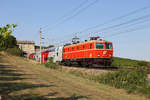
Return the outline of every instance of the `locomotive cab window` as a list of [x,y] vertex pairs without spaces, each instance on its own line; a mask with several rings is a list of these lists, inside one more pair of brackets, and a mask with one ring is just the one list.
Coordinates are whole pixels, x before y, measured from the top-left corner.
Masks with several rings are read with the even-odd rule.
[[104,44],[106,45],[106,49],[112,49],[112,44],[108,43]]
[[104,49],[104,43],[96,43],[96,49]]
[[92,49],[92,44],[90,44],[90,49]]

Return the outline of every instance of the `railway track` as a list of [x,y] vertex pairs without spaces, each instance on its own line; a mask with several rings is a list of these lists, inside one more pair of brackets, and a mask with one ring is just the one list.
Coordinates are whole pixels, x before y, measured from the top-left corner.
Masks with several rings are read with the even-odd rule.
[[[92,67],[94,66],[87,67],[83,67],[78,65],[73,65],[75,66],[64,66],[65,68],[70,69],[83,70],[87,71],[85,70],[91,70],[97,72],[101,72],[99,71],[106,72],[112,72],[117,71],[122,69],[125,70],[130,70],[128,71],[133,70],[136,68],[126,68],[112,67],[108,66],[107,68],[106,66],[100,67],[94,67],[96,66]],[[150,74],[150,69],[145,69],[145,71],[148,73],[146,74]]]

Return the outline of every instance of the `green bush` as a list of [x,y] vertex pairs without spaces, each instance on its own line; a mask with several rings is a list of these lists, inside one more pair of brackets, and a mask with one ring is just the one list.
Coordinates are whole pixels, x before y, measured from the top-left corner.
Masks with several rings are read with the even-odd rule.
[[148,66],[148,62],[144,61],[139,61],[137,64],[139,65],[137,66],[144,67]]
[[6,51],[7,53],[12,55],[19,56],[23,56],[23,51],[17,47],[13,47],[15,48],[8,48]]
[[45,67],[53,69],[60,69],[61,67],[61,65],[60,67],[58,63],[55,63],[51,60],[53,59],[49,59],[45,64],[44,62]]
[[5,49],[2,47],[0,47],[0,51],[4,51]]
[[82,72],[75,70],[73,70],[69,71],[70,74],[80,77],[87,79],[92,80],[96,82],[103,83],[101,84],[106,84],[112,86],[116,88],[121,88],[125,89],[128,93],[140,93],[145,95],[149,97],[150,97],[150,83],[148,83],[147,76],[147,75],[144,69],[143,69],[139,67],[139,68],[137,67],[136,69],[132,70],[128,71],[130,70],[120,70],[116,72],[111,72],[98,75],[85,73],[86,72]]
[[135,60],[124,58],[114,57],[113,60],[114,58],[114,62],[112,64],[113,67],[120,67],[124,68],[137,67],[141,67],[150,68],[150,62],[142,61]]
[[[75,70],[73,70],[69,71],[70,74],[80,77],[90,80],[104,84],[106,84],[112,86],[116,88],[121,88],[125,89],[128,93],[138,93],[143,94],[149,97],[150,97],[150,84],[147,79],[147,74],[145,70],[144,71],[143,67],[135,67],[135,69],[131,70],[120,70],[115,72],[111,72],[102,74],[90,74],[83,72]],[[142,66],[140,65],[144,66],[146,65],[145,62],[141,62],[142,63],[138,65]]]
[[105,74],[102,75],[98,77],[100,79],[96,79],[100,82],[99,83],[107,84],[114,87],[119,88],[125,88],[123,89],[127,90],[128,93],[134,93],[138,92],[144,94],[148,96],[150,96],[150,87],[146,79],[147,79],[147,75],[145,71],[142,69],[136,69],[132,71],[125,70],[121,70],[116,72],[112,72]]

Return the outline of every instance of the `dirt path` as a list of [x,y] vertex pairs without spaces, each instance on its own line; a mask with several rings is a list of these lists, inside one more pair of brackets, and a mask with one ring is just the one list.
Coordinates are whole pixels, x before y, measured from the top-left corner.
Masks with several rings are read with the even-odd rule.
[[135,95],[131,95],[127,94],[124,90],[118,89],[113,88],[108,86],[97,83],[78,77],[72,75],[68,73],[56,70],[53,70],[46,68],[41,65],[32,62],[26,59],[18,57],[8,56],[1,56],[0,59],[3,62],[0,62],[0,95],[5,96],[2,98],[10,98],[13,100],[148,100],[148,99],[142,96]]

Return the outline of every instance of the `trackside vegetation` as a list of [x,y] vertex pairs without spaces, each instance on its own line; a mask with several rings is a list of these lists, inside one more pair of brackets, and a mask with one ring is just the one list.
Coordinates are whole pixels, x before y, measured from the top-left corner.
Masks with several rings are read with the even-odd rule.
[[84,78],[95,81],[96,82],[108,85],[116,88],[120,88],[124,89],[129,93],[139,93],[144,95],[150,98],[150,85],[148,80],[147,79],[147,75],[145,71],[141,68],[137,68],[133,70],[120,70],[115,72],[111,72],[103,74],[97,75],[85,73],[79,71],[73,70],[69,71],[71,72],[68,72],[76,76]]
[[45,63],[44,64],[45,67],[52,69],[61,69],[61,65],[60,67],[59,63],[54,63],[52,59],[47,59],[49,60]]
[[62,71],[58,70],[54,70],[47,68],[44,67],[44,66],[24,58],[15,56],[8,55],[5,53],[0,56],[0,62],[2,58],[5,62],[1,64],[0,72],[1,77],[0,84],[0,93],[2,97],[2,100],[101,100],[99,99],[106,100],[149,100],[149,98],[147,98],[138,94],[135,95],[133,94],[128,95],[123,89],[116,89],[112,87],[106,85],[100,84],[97,83],[99,82],[90,81],[86,79],[80,77],[76,77],[76,76],[69,73],[66,71],[69,71],[68,68],[62,69]]
[[150,68],[150,62],[142,61],[134,60],[125,58],[115,57],[113,58],[114,60],[112,64],[113,67],[125,68],[129,68],[134,67],[132,68],[139,67]]
[[[122,69],[115,72],[111,72],[100,74],[90,74],[85,72],[81,72],[76,70],[70,70],[69,73],[73,75],[87,79],[100,83],[104,84],[117,88],[121,88],[126,90],[128,94],[129,93],[136,93],[144,95],[150,98],[150,83],[147,79],[147,74],[145,70],[147,68],[149,68],[149,62],[143,61],[132,60],[128,59],[120,58],[115,58],[115,60],[113,64],[116,67],[125,67],[129,68],[131,67],[134,69]],[[59,64],[57,63],[53,63],[52,59],[49,59],[47,63],[43,64],[47,67],[53,69],[59,69],[61,68]]]
[[125,70],[121,70],[116,72],[104,74],[102,75],[98,78],[98,82],[105,84],[107,84],[114,87],[118,88],[122,88],[126,90],[129,93],[140,93],[145,95],[149,97],[150,97],[150,86],[148,81],[147,80],[147,76],[146,72],[142,69],[140,68],[136,68],[138,69],[135,69],[131,71]]

